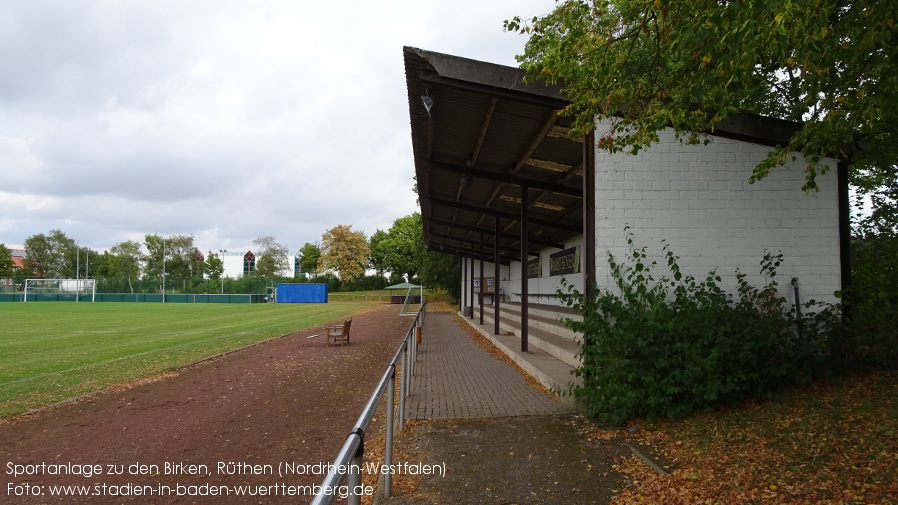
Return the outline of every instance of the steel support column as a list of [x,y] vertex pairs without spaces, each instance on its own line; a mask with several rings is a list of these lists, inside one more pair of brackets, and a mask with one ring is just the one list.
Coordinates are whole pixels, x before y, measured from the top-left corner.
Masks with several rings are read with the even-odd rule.
[[482,231],[480,234],[480,270],[479,274],[480,280],[479,298],[480,312],[480,319],[479,324],[482,325],[484,324],[483,304],[483,295],[485,290],[485,286],[483,284],[484,277],[483,273],[484,261],[484,239]]
[[500,300],[499,296],[500,288],[500,271],[501,267],[500,254],[500,240],[501,232],[500,225],[501,219],[496,215],[495,224],[495,245],[494,268],[494,290],[493,294],[494,300],[494,308],[495,312],[494,319],[494,334],[499,336],[500,330]]
[[529,282],[528,269],[529,258],[528,223],[528,206],[529,188],[526,184],[520,185],[521,195],[521,217],[520,221],[521,233],[520,239],[522,264],[521,267],[521,331],[521,352],[528,352],[528,332],[529,324],[528,315],[529,297],[528,286]]
[[463,277],[461,290],[462,294],[461,301],[461,307],[460,309],[464,315],[467,304],[467,257],[461,257],[462,263],[461,268]]
[[474,281],[474,249],[471,245],[471,256],[470,277],[471,279],[470,292],[471,308],[470,319],[474,319],[474,285],[473,287]]
[[583,168],[582,173],[583,181],[582,185],[583,191],[583,240],[584,250],[583,255],[585,262],[583,271],[584,287],[584,293],[588,300],[592,300],[594,295],[593,285],[595,281],[596,269],[596,251],[597,247],[596,238],[595,205],[595,139],[594,132],[590,132],[583,138]]

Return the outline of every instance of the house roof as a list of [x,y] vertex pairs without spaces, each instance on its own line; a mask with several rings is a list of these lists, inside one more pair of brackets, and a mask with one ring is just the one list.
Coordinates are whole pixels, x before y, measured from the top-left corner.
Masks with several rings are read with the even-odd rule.
[[20,249],[10,249],[10,255],[13,262],[13,269],[16,270],[24,268],[24,261],[27,257],[25,251]]

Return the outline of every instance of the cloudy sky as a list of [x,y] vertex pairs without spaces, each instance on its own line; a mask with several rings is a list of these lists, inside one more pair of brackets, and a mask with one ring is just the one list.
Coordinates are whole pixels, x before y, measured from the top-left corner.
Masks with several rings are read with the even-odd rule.
[[201,250],[246,250],[257,236],[272,235],[294,252],[340,223],[369,234],[418,209],[412,189],[413,165],[402,51],[405,45],[512,66],[522,50],[526,37],[502,32],[502,21],[516,15],[529,17],[551,11],[553,0],[308,1],[304,0],[0,0],[0,243],[19,248],[29,236],[59,228],[82,245],[102,251],[123,240],[143,241],[144,234],[191,234]]

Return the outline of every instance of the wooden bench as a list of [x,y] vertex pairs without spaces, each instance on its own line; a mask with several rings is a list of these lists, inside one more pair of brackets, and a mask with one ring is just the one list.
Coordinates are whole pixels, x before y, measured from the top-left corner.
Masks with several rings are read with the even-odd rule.
[[352,319],[348,319],[341,325],[331,325],[326,327],[327,335],[327,345],[335,344],[339,343],[341,345],[350,343],[350,331]]

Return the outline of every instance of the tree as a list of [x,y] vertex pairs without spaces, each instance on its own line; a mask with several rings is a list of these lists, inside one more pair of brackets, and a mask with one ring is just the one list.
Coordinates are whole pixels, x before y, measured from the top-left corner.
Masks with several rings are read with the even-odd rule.
[[197,250],[195,246],[193,237],[188,235],[173,235],[167,238],[154,234],[146,234],[145,239],[145,246],[148,252],[146,267],[144,271],[145,278],[162,278],[163,270],[167,279],[185,280],[190,278],[197,269]]
[[378,242],[378,253],[383,255],[382,263],[385,269],[406,275],[408,281],[412,280],[419,270],[424,252],[423,227],[420,213],[415,212],[411,215],[396,219],[385,237]]
[[356,277],[363,275],[368,264],[370,252],[365,234],[360,231],[353,231],[351,225],[338,225],[323,234],[320,249],[319,268],[332,269],[336,271],[344,282],[350,282]]
[[316,275],[318,272],[318,266],[321,253],[319,246],[317,244],[307,243],[300,249],[300,265],[301,271],[309,274]]
[[560,0],[552,13],[523,22],[518,16],[505,23],[506,29],[531,35],[519,60],[529,78],[564,83],[564,93],[571,103],[562,113],[575,116],[572,135],[579,136],[593,129],[596,119],[611,121],[612,129],[597,142],[606,150],[635,152],[658,140],[658,131],[670,125],[685,142],[702,142],[701,132],[713,132],[719,121],[743,111],[805,122],[785,145],[774,147],[754,171],[752,182],[792,159],[792,152],[800,152],[806,162],[806,190],[815,189],[815,176],[826,169],[820,163],[822,157],[851,155],[860,142],[867,147],[866,157],[885,156],[884,166],[895,171],[896,157],[883,146],[894,146],[898,113],[898,79],[890,59],[898,53],[895,5],[891,2],[844,0],[820,0],[813,2],[758,0],[734,1],[704,0],[677,2],[670,0]]
[[117,277],[128,278],[129,282],[133,278],[137,278],[140,273],[141,262],[144,256],[141,250],[141,244],[135,241],[130,240],[114,244],[108,252],[111,257],[107,262],[107,270],[105,273],[110,277]]
[[103,260],[101,255],[96,251],[88,247],[83,246],[75,247],[76,258],[75,265],[79,272],[74,276],[81,278],[95,278],[98,270],[101,266]]
[[211,279],[220,280],[224,271],[223,261],[219,255],[214,253],[210,249],[206,260],[204,273]]
[[436,288],[445,290],[456,299],[460,297],[461,283],[461,268],[459,257],[434,251],[427,251],[421,257],[421,263],[419,273],[419,278],[421,283],[430,288]]
[[370,261],[370,267],[374,269],[379,276],[383,276],[386,269],[386,257],[388,252],[383,242],[388,237],[388,233],[382,230],[378,229],[369,237]]
[[58,278],[75,277],[76,255],[76,245],[74,240],[68,237],[60,229],[50,230],[49,235],[38,234],[28,237],[25,242],[26,257],[26,268],[31,269],[36,268],[39,277]]
[[274,236],[261,236],[254,240],[253,244],[257,254],[255,270],[255,275],[264,278],[274,278],[290,268],[289,251],[287,247],[277,242]]
[[0,243],[0,279],[11,278],[15,275],[13,270],[14,264],[11,256],[11,252],[4,244]]

